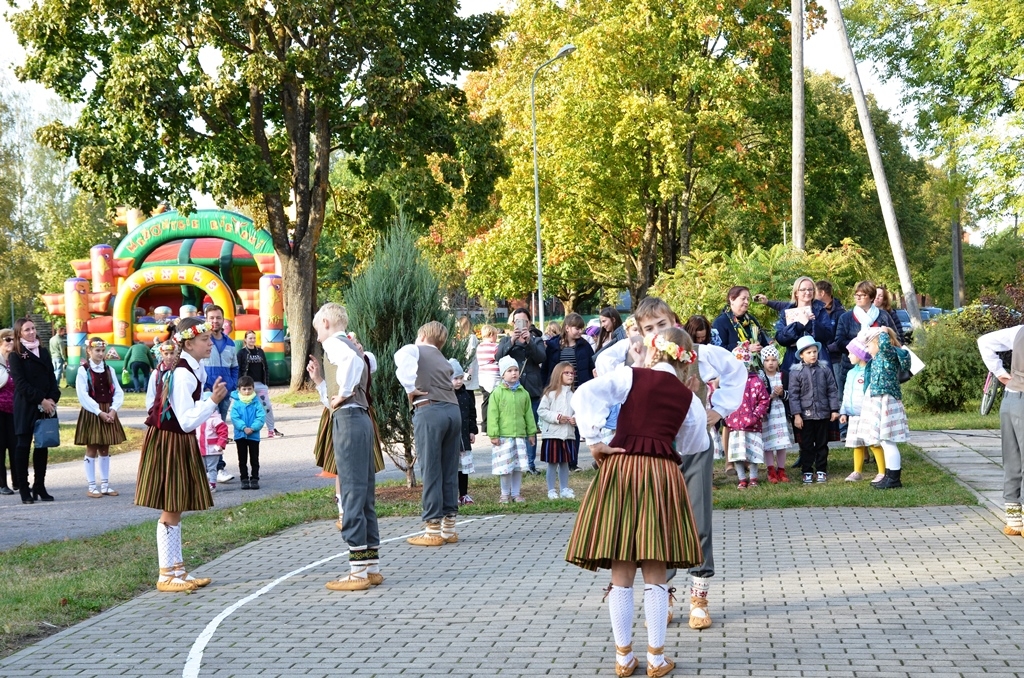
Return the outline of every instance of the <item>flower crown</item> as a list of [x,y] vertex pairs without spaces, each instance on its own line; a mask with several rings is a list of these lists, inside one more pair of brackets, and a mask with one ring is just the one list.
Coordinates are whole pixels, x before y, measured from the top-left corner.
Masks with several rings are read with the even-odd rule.
[[204,322],[204,323],[190,327],[184,330],[180,331],[174,333],[174,340],[178,343],[182,343],[187,340],[193,339],[200,334],[212,331],[212,325],[208,322]]
[[696,361],[697,357],[695,352],[686,349],[666,339],[663,335],[656,334],[645,337],[644,341],[645,345],[664,353],[678,362],[685,364],[691,364]]
[[637,326],[637,322],[634,316],[630,315],[624,322],[623,325],[627,331]]

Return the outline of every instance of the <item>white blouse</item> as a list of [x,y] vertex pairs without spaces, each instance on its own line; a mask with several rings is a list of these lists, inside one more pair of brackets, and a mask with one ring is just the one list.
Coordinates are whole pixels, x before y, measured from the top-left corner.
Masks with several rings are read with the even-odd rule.
[[[88,391],[89,377],[86,370],[80,368],[88,366],[91,371],[100,374],[108,370],[107,365],[103,362],[97,364],[90,359],[81,365],[76,377],[76,393],[82,408],[97,416],[101,410],[99,404],[90,396]],[[116,373],[110,368],[109,373],[114,390],[113,401],[110,408],[113,412],[120,409],[124,401],[124,393],[117,379]]]
[[179,360],[185,360],[195,374],[182,367],[176,367],[173,376],[170,398],[171,408],[182,430],[187,433],[192,432],[211,416],[218,406],[212,399],[197,401],[193,400],[192,395],[197,387],[202,388],[206,380],[206,372],[202,365],[188,353],[182,352]]
[[[698,368],[700,379],[706,383],[718,377],[719,385],[711,396],[710,407],[724,418],[738,409],[742,403],[747,377],[747,371],[743,363],[735,358],[730,351],[714,345],[695,345],[698,356]],[[596,368],[599,376],[610,373],[619,366],[623,366],[631,342],[624,340],[616,343],[601,352],[596,358]]]
[[[623,366],[586,382],[577,389],[571,402],[581,436],[591,445],[601,441],[600,430],[604,425],[613,406],[624,403],[632,387],[633,368]],[[709,449],[710,440],[707,434],[707,416],[704,407],[691,405],[675,439],[675,450],[682,456],[702,453]],[[653,369],[675,375],[674,368],[664,363],[658,363]],[[695,395],[693,403],[700,403]]]

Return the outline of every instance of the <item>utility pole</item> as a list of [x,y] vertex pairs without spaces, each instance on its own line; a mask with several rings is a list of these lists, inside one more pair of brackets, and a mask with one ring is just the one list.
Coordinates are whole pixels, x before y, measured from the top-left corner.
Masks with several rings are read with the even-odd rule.
[[952,264],[953,286],[953,308],[959,308],[965,305],[965,279],[963,267],[961,214],[960,199],[955,197],[953,207],[954,207],[951,226],[952,236]]
[[900,231],[897,221],[879,147],[874,132],[866,99],[838,0],[828,0],[829,8],[836,20],[840,39],[840,48],[849,72],[849,82],[856,105],[860,125],[864,138],[890,244],[901,285],[905,308],[910,316],[912,324],[916,329],[921,328],[922,324],[919,308]]
[[804,192],[805,170],[805,118],[803,50],[804,34],[803,9],[804,0],[792,0],[791,9],[792,103],[792,160],[791,201],[793,244],[796,249],[803,250],[805,246],[805,207]]

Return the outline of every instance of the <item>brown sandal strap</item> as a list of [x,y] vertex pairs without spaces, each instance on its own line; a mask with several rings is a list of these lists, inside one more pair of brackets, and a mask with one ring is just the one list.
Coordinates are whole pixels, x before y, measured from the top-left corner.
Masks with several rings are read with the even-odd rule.
[[652,655],[663,655],[664,651],[664,646],[658,648],[654,648],[650,646],[648,646],[647,652]]
[[617,655],[626,656],[633,651],[631,644],[624,647],[615,646]]

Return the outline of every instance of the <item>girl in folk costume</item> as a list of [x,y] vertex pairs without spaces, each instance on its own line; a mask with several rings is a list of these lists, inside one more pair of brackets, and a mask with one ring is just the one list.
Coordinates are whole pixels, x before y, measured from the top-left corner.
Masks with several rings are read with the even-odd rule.
[[907,442],[909,431],[899,380],[899,372],[910,368],[910,354],[900,346],[895,332],[891,327],[871,329],[857,336],[872,356],[866,375],[867,388],[856,433],[867,445],[880,445],[883,451],[886,472],[879,482],[872,482],[873,487],[884,490],[901,488],[901,455],[896,443]]
[[728,450],[728,460],[734,463],[739,481],[738,488],[756,487],[758,483],[758,465],[764,462],[764,450],[761,432],[764,418],[768,412],[771,404],[771,397],[752,357],[750,344],[744,343],[734,347],[733,355],[744,364],[748,372],[743,398],[740,407],[726,418],[726,424],[732,433]]
[[780,371],[779,353],[774,345],[768,345],[761,350],[761,359],[771,400],[762,430],[762,441],[769,482],[773,484],[790,482],[786,472],[786,454],[797,449],[791,424],[787,413],[788,391],[788,375]]
[[[862,480],[862,473],[868,445],[858,432],[866,385],[866,367],[871,358],[866,346],[855,338],[846,344],[851,367],[846,376],[840,413],[840,422],[849,425],[845,446],[853,449],[853,472],[845,479],[848,483]],[[878,445],[871,445],[870,448],[874,456],[879,473],[872,482],[877,483],[884,478],[885,463],[883,449]]]
[[547,464],[548,499],[567,498],[574,498],[574,491],[568,486],[569,462],[577,456],[577,443],[575,435],[576,421],[571,403],[573,393],[572,386],[575,378],[574,369],[569,362],[560,362],[553,369],[550,382],[543,394],[538,409],[540,437],[542,441],[541,452],[541,460]]
[[[117,414],[124,401],[124,394],[113,370],[105,363],[106,342],[98,337],[92,337],[88,343],[88,360],[79,367],[76,379],[76,391],[81,406],[75,436],[75,444],[86,446],[84,469],[88,484],[87,495],[91,498],[99,498],[105,495],[116,497],[119,493],[109,486],[109,472],[110,466],[109,447],[123,442],[127,439]],[[97,465],[100,483],[97,487]]]
[[206,373],[200,361],[209,357],[213,345],[210,325],[197,318],[186,318],[180,322],[172,340],[176,348],[173,358],[173,369],[158,369],[153,403],[146,422],[149,427],[143,443],[136,486],[135,504],[162,510],[157,526],[157,543],[160,573],[157,584],[157,591],[176,592],[191,591],[210,583],[209,578],[193,578],[184,568],[180,522],[183,511],[209,509],[213,504],[205,467],[194,430],[212,414],[227,396],[227,387],[220,378],[215,381],[209,401],[201,399]]
[[[681,456],[705,452],[709,446],[706,409],[685,384],[687,366],[698,360],[687,334],[672,327],[646,336],[645,368],[620,367],[581,386],[571,400],[579,428],[599,466],[598,476],[585,493],[566,553],[566,561],[586,569],[611,568],[612,582],[608,595],[616,652],[615,670],[618,676],[631,676],[639,663],[632,651],[633,585],[638,562],[645,580],[644,605],[648,637],[647,676],[665,676],[675,665],[663,655],[669,602],[666,568],[690,567],[704,560],[683,477],[679,470]],[[614,403],[622,403],[614,439],[609,446],[599,441],[600,432]]]

